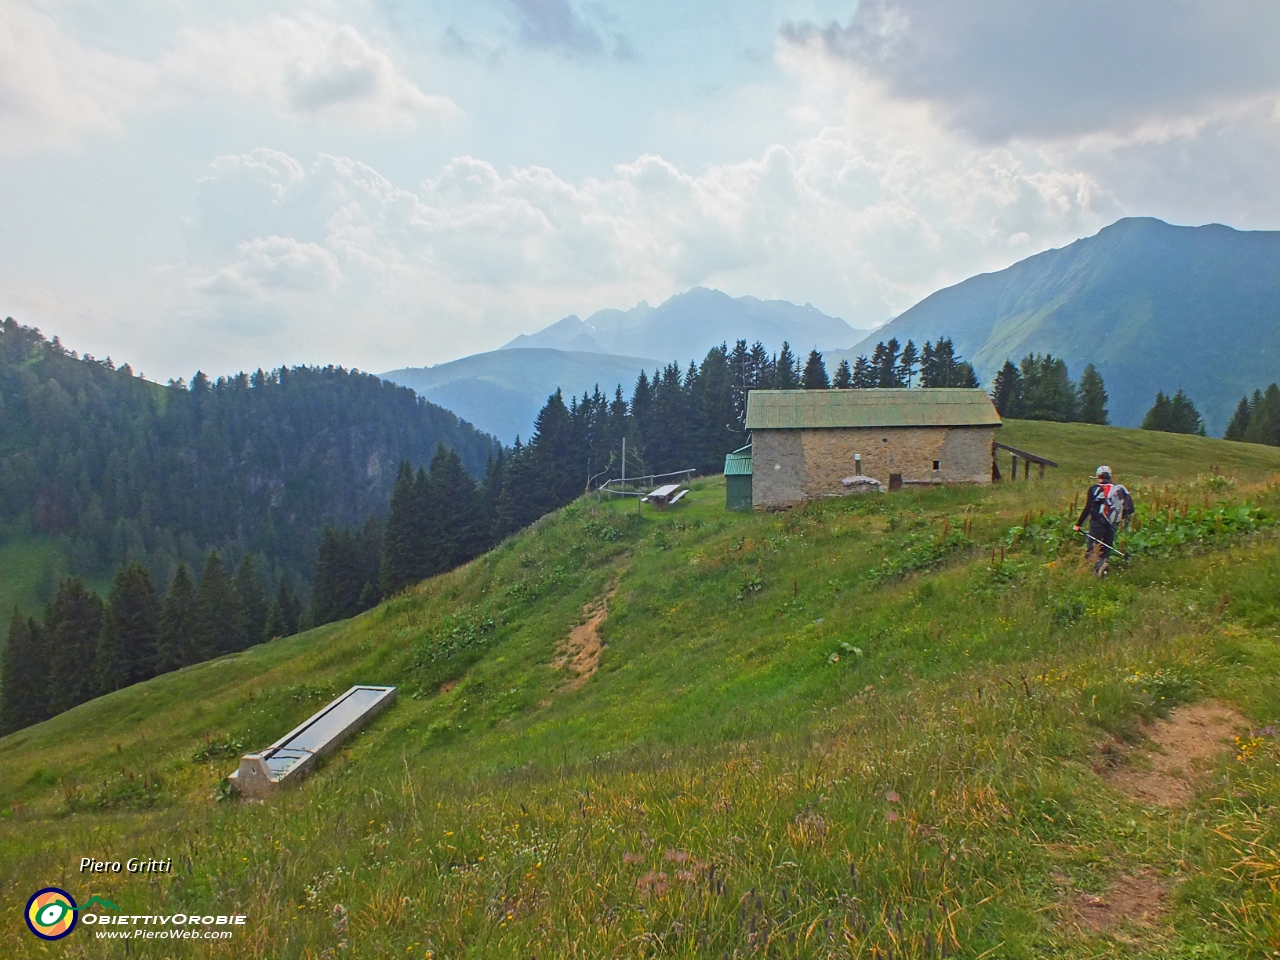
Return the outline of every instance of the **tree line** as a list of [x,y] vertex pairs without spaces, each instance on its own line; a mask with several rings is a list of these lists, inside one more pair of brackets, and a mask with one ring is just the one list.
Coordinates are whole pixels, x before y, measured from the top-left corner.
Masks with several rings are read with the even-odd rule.
[[298,632],[302,618],[301,604],[284,581],[269,598],[252,557],[246,557],[234,571],[227,569],[216,550],[208,555],[198,583],[181,562],[166,593],[158,593],[148,569],[135,559],[118,568],[105,601],[87,588],[82,577],[65,578],[39,618],[14,611],[0,665],[0,735],[41,721],[95,697],[206,659],[238,651],[265,640]]
[[1071,381],[1066,362],[1049,354],[1033,354],[1025,356],[1018,365],[1007,359],[996,376],[991,391],[993,403],[1003,418],[1102,424],[1109,424],[1108,397],[1102,377],[1093,364],[1085,365],[1078,382]]
[[1280,386],[1273,382],[1265,391],[1256,390],[1252,396],[1242,398],[1225,432],[1224,439],[1280,446]]

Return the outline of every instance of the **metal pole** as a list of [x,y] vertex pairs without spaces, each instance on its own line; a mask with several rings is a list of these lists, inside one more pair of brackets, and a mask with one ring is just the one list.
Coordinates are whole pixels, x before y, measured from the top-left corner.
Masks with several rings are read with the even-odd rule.
[[622,457],[621,484],[622,492],[625,493],[626,463],[626,441],[624,436],[622,440]]

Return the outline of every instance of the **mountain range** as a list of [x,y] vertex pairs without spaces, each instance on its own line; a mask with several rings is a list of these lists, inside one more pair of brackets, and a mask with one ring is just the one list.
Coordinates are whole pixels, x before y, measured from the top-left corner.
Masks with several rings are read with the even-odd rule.
[[951,337],[958,352],[973,363],[982,381],[988,384],[1007,358],[1016,361],[1030,352],[1050,352],[1066,360],[1074,377],[1090,362],[1102,372],[1110,398],[1111,421],[1118,425],[1137,426],[1159,390],[1171,394],[1181,387],[1197,405],[1211,434],[1221,434],[1240,398],[1280,378],[1280,232],[1240,231],[1223,225],[1175,226],[1153,218],[1126,218],[1065,247],[1040,253],[995,273],[979,275],[930,295],[849,350],[827,355],[828,365],[872,351],[876,342],[895,337],[901,342]]
[[788,302],[747,297],[734,298],[722,292],[698,287],[672,297],[655,308],[644,302],[628,310],[603,309],[584,320],[571,315],[533,334],[518,336],[500,349],[425,368],[405,368],[381,374],[384,378],[412,389],[509,444],[518,435],[528,438],[538,411],[558,386],[569,397],[597,387],[611,395],[619,384],[628,398],[641,369],[653,370],[666,363],[700,361],[713,346],[742,339],[761,342],[776,352],[786,340],[796,353],[847,346],[867,334],[808,305],[798,306]]
[[809,304],[802,306],[779,300],[761,300],[749,296],[734,298],[718,290],[699,287],[671,297],[655,308],[643,301],[629,310],[606,309],[595,312],[584,321],[573,314],[531,335],[520,335],[501,349],[539,347],[585,352],[660,358],[665,361],[701,359],[712,346],[739,340],[760,341],[774,351],[786,340],[798,351],[838,349],[856,341],[868,331],[857,331],[841,319],[830,317]]
[[761,340],[772,352],[787,340],[801,360],[811,348],[823,349],[830,373],[843,360],[871,353],[879,340],[922,343],[945,335],[988,385],[1007,358],[1016,362],[1029,353],[1050,353],[1065,359],[1074,378],[1091,362],[1102,372],[1110,398],[1112,423],[1137,426],[1157,393],[1182,389],[1196,402],[1210,433],[1221,434],[1240,398],[1280,378],[1280,232],[1240,231],[1223,225],[1175,226],[1153,218],[1125,218],[1091,236],[935,292],[874,332],[860,331],[813,308],[696,288],[653,307],[643,302],[628,310],[600,310],[583,320],[571,315],[533,334],[518,336],[499,350],[428,368],[408,368],[384,374],[507,442],[529,432],[539,407],[558,386],[575,395],[598,385],[609,394],[619,382],[628,396],[638,372],[675,359],[684,364],[722,342]]

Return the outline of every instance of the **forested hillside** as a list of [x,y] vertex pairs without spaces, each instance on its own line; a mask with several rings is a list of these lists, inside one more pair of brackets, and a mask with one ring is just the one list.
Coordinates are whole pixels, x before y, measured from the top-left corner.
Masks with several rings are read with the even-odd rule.
[[[135,377],[128,366],[78,355],[9,318],[0,329],[0,544],[37,544],[61,554],[62,570],[103,581],[129,556],[141,561],[160,585],[168,584],[180,561],[200,570],[211,547],[230,564],[254,555],[270,586],[283,578],[295,584],[309,578],[319,536],[326,524],[353,524],[387,508],[399,461],[427,464],[441,442],[457,452],[468,471],[478,476],[500,448],[495,441],[443,409],[377,377],[341,367],[295,367],[210,379],[203,373],[165,387]],[[57,582],[27,584],[27,599],[47,600]]]

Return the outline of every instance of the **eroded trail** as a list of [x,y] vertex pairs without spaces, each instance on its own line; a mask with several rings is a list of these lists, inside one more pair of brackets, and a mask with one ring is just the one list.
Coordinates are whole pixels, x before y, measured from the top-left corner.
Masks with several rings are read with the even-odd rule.
[[1143,803],[1167,807],[1181,806],[1190,800],[1200,779],[1227,745],[1230,735],[1247,726],[1247,721],[1231,707],[1216,701],[1207,701],[1175,709],[1166,720],[1159,721],[1143,729],[1151,744],[1131,750],[1123,764],[1115,768],[1108,776],[1112,784]]
[[601,655],[605,646],[600,635],[600,630],[608,615],[609,602],[617,592],[618,586],[616,581],[602,597],[585,605],[582,609],[583,622],[572,629],[560,649],[560,653],[553,665],[559,669],[568,669],[570,676],[557,692],[570,692],[580,688],[597,671]]

